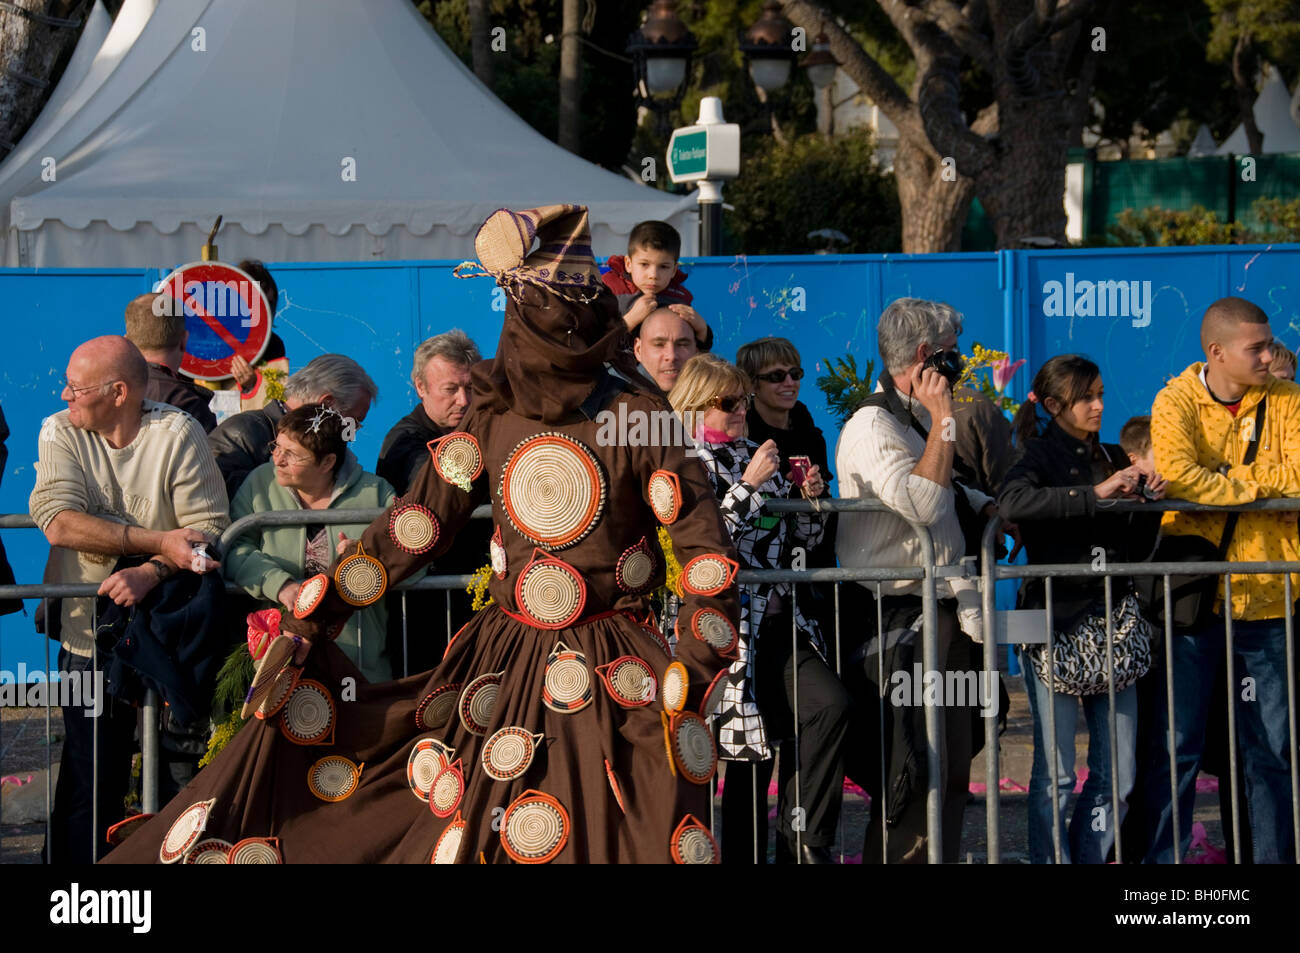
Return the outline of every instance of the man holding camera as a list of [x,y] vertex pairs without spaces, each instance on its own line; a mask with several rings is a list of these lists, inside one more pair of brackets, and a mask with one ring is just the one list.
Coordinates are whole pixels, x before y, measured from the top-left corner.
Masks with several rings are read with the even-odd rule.
[[[936,566],[956,566],[968,550],[967,535],[997,510],[991,498],[954,482],[955,434],[952,390],[962,363],[955,349],[960,317],[948,304],[904,297],[889,304],[878,321],[878,344],[885,366],[876,391],[850,418],[840,437],[835,456],[842,498],[878,498],[889,511],[841,513],[837,552],[842,567],[923,567],[926,557],[912,523],[929,528]],[[865,782],[873,796],[872,820],[866,836],[864,862],[881,861],[882,826],[888,822],[885,862],[924,863],[927,857],[925,704],[943,705],[944,743],[941,750],[942,854],[945,863],[958,860],[972,749],[971,699],[935,698],[909,686],[899,692],[900,679],[914,680],[917,666],[922,667],[922,582],[913,579],[880,582],[885,640],[882,686],[879,632],[862,645],[846,669],[845,680],[859,697],[864,748],[881,735],[875,723],[883,687],[888,786],[881,797],[878,765],[866,759],[849,772]],[[979,595],[974,578],[947,576],[938,579],[938,671],[964,671],[970,667],[970,638],[980,638]],[[843,587],[845,618],[875,618],[871,582]]]

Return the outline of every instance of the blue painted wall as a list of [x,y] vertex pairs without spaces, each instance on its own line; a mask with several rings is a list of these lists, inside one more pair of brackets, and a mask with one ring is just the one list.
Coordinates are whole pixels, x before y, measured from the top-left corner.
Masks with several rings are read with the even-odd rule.
[[[1108,403],[1103,436],[1113,440],[1127,417],[1146,412],[1162,383],[1199,358],[1199,317],[1213,300],[1232,293],[1253,300],[1271,316],[1275,334],[1293,350],[1300,341],[1300,245],[981,253],[918,256],[882,255],[701,259],[687,264],[696,307],[715,330],[715,351],[728,358],[746,341],[768,334],[786,335],[799,348],[809,373],[801,394],[826,432],[832,451],[839,426],[828,416],[814,380],[826,360],[852,352],[861,366],[876,357],[875,321],[887,302],[906,295],[946,300],[965,314],[964,348],[977,341],[1029,359],[1009,390],[1022,398],[1036,368],[1051,354],[1081,350],[1097,360],[1105,374]],[[409,377],[413,349],[426,336],[460,326],[490,355],[501,327],[503,300],[489,279],[456,279],[451,261],[274,265],[281,293],[276,325],[295,370],[320,353],[346,352],[367,368],[380,387],[380,398],[358,436],[357,453],[371,467],[385,433],[416,401]],[[63,407],[59,394],[68,355],[78,343],[97,334],[121,332],[124,304],[165,275],[161,270],[0,269],[0,305],[6,338],[0,363],[0,401],[11,429],[7,470],[0,485],[0,512],[25,512],[32,481],[39,421]],[[1045,314],[1045,284],[1072,280],[1151,282],[1150,321],[1131,315]],[[13,671],[21,660],[34,667],[43,657],[43,643],[23,616],[0,618],[0,669]],[[4,538],[20,582],[38,582],[46,551],[43,536],[30,531],[7,531]]]

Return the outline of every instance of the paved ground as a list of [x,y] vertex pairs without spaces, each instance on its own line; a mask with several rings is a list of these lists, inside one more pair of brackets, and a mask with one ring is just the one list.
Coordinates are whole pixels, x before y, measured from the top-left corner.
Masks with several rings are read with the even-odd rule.
[[[0,709],[0,817],[0,864],[39,863],[44,835],[46,742],[47,735],[45,709]],[[1025,794],[1031,766],[1032,736],[1023,683],[1019,677],[1006,679],[1011,697],[1008,728],[1001,738],[1000,842],[1002,863],[1027,862]],[[860,861],[868,807],[860,793],[846,792],[839,845],[847,863]],[[985,795],[973,792],[967,808],[962,843],[963,857],[976,864],[987,860]],[[1222,847],[1223,840],[1218,818],[1217,794],[1198,794],[1196,820],[1204,823],[1210,844]],[[51,758],[56,768],[61,748],[62,719],[59,709],[51,710]],[[977,792],[983,791],[985,760],[981,753],[972,764],[971,778]],[[1087,742],[1086,731],[1077,738],[1078,767],[1083,769]],[[774,812],[777,801],[772,797],[768,805]]]

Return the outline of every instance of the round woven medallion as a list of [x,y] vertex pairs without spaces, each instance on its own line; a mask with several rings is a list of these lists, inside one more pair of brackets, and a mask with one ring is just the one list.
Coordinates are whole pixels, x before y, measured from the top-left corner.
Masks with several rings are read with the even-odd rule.
[[422,554],[433,548],[439,536],[439,524],[431,510],[417,503],[405,503],[394,508],[390,517],[389,533],[392,540],[398,547],[409,554],[416,555]]
[[517,726],[508,726],[497,731],[488,738],[483,749],[481,758],[484,771],[495,780],[506,781],[519,777],[527,771],[532,762],[537,745],[545,736],[540,733],[535,734]]
[[146,822],[155,815],[151,813],[141,813],[129,817],[112,825],[107,829],[106,836],[108,843],[115,846],[121,843],[137,830]]
[[674,661],[666,668],[662,682],[662,698],[665,711],[671,714],[679,712],[684,708],[689,687],[689,676],[685,667],[680,661]]
[[726,688],[729,670],[725,668],[718,672],[706,690],[704,697],[699,709],[700,715],[706,719],[712,715],[720,705]]
[[717,756],[712,733],[702,718],[692,712],[682,712],[673,716],[671,727],[674,759],[682,776],[696,784],[703,784],[712,778],[716,766]]
[[468,493],[472,483],[483,471],[482,455],[477,440],[470,433],[456,432],[445,436],[428,444],[436,470],[443,479]]
[[735,653],[738,643],[738,634],[728,618],[720,611],[710,608],[703,608],[696,611],[692,617],[691,627],[695,637],[706,643],[721,656],[730,656]]
[[508,571],[508,560],[502,537],[500,526],[496,526],[490,540],[489,550],[490,560],[494,574],[500,579],[504,579]]
[[299,638],[287,635],[281,635],[272,640],[258,664],[254,677],[241,710],[241,717],[246,719],[253,716],[276,687],[282,673],[291,666],[294,652],[301,643]]
[[430,790],[429,801],[431,811],[437,816],[443,818],[451,816],[460,803],[465,787],[461,760],[457,760],[442,770],[435,779]]
[[207,799],[193,804],[180,814],[170,827],[161,844],[159,857],[162,863],[170,864],[180,860],[199,838],[207,824],[215,799]]
[[611,791],[622,813],[626,815],[627,811],[621,784],[607,758],[604,763]]
[[229,863],[229,853],[233,845],[229,842],[218,838],[207,838],[196,843],[185,856],[183,864],[219,864],[224,865]]
[[519,576],[516,585],[516,601],[521,611],[540,628],[559,629],[567,627],[582,614],[586,598],[586,584],[578,571],[559,559],[543,558],[532,561]]
[[287,701],[302,675],[302,668],[291,664],[281,669],[276,677],[270,691],[254,713],[255,717],[262,720],[272,717],[279,712]]
[[501,836],[503,848],[512,859],[520,863],[536,864],[549,862],[559,854],[567,842],[570,824],[568,814],[558,800],[541,792],[531,790],[525,792],[507,808],[501,824]]
[[459,855],[462,842],[467,824],[458,811],[454,820],[449,823],[437,840],[431,859],[431,864],[455,864]]
[[422,801],[427,801],[434,782],[439,774],[452,763],[455,751],[440,740],[425,738],[416,742],[408,758],[407,773],[408,783],[414,795]]
[[548,658],[544,676],[543,701],[552,710],[562,713],[574,713],[588,706],[592,700],[592,684],[585,657],[582,653],[570,650],[560,641]]
[[364,607],[372,604],[381,598],[387,586],[387,573],[383,564],[377,559],[366,554],[359,546],[357,552],[343,559],[335,569],[334,579],[340,595],[347,603],[356,607]]
[[463,687],[462,683],[449,683],[435,689],[423,698],[416,709],[415,718],[417,729],[423,731],[440,729],[446,724],[455,710],[460,691]]
[[301,745],[311,745],[322,743],[332,734],[335,717],[335,710],[332,698],[324,685],[315,680],[303,679],[295,687],[281,713],[280,723],[282,732],[291,742]]
[[351,795],[357,788],[363,765],[358,765],[346,758],[339,756],[327,756],[319,760],[308,770],[308,787],[314,795],[323,801],[332,802],[340,801]]
[[502,677],[505,671],[480,675],[466,685],[460,696],[458,708],[460,720],[467,731],[477,735],[486,735],[494,711]]
[[647,492],[652,510],[661,523],[669,525],[676,521],[680,511],[681,501],[680,483],[677,475],[665,470],[657,470],[650,477],[647,487]]
[[658,683],[653,670],[645,661],[635,656],[624,655],[603,666],[597,666],[596,670],[611,697],[621,706],[627,708],[642,707],[652,702],[658,692]]
[[711,596],[719,594],[731,584],[738,565],[733,561],[722,556],[713,554],[704,554],[689,561],[684,568],[682,574],[683,585],[689,592],[700,595]]
[[268,838],[252,837],[240,841],[231,848],[229,855],[229,864],[248,864],[277,865],[283,862],[279,847],[279,838]]
[[679,824],[671,837],[670,849],[674,862],[680,864],[719,864],[719,851],[716,842],[707,828],[694,816],[688,814]]
[[644,536],[638,542],[624,551],[621,555],[615,567],[615,583],[623,590],[632,594],[640,594],[649,587],[657,567],[657,558]]
[[323,600],[328,589],[329,577],[322,573],[314,576],[304,581],[299,588],[295,601],[293,613],[296,618],[305,619],[316,609]]
[[499,494],[509,519],[519,532],[534,543],[552,549],[564,548],[583,538],[598,521],[605,502],[607,487],[603,468],[594,454],[581,443],[563,434],[543,433],[522,441],[512,452],[502,470]]

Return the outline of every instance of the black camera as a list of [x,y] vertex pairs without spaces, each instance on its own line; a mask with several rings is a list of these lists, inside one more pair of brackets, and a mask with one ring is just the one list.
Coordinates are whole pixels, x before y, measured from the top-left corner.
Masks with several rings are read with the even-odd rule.
[[964,369],[964,360],[961,354],[955,350],[940,350],[930,356],[923,364],[923,369],[930,368],[938,371],[954,388]]
[[1147,476],[1143,473],[1139,478],[1136,490],[1138,495],[1144,500],[1151,502],[1157,501],[1157,498],[1153,491],[1147,486]]

